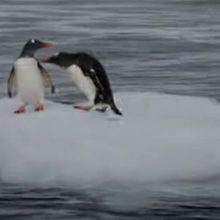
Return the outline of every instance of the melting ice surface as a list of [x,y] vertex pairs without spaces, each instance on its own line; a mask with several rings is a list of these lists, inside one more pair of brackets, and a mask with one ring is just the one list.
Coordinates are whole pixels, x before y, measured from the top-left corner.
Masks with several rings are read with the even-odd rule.
[[114,116],[110,111],[105,114],[94,112],[85,112],[73,109],[72,106],[49,102],[46,103],[46,108],[44,112],[36,113],[30,108],[27,114],[19,115],[12,114],[19,105],[16,99],[0,99],[0,123],[1,127],[0,140],[0,179],[7,182],[18,183],[29,183],[46,184],[50,183],[79,184],[98,184],[110,182],[136,182],[159,181],[174,179],[198,179],[220,175],[220,134],[220,106],[216,103],[204,98],[200,98],[148,93],[121,93],[116,95],[118,105],[122,108],[124,116],[119,118]]

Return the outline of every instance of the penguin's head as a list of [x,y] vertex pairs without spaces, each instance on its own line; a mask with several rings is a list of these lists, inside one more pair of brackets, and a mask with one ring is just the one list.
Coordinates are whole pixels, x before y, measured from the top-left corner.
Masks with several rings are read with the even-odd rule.
[[35,39],[32,39],[28,40],[24,46],[23,51],[22,49],[22,54],[20,55],[27,56],[33,56],[35,52],[39,49],[43,48],[47,48],[52,47],[52,44],[47,42],[45,42]]
[[46,63],[50,63],[58,65],[58,66],[66,68],[72,64],[72,62],[71,55],[68,53],[63,52],[59,52],[49,57],[45,57],[39,60],[42,62]]

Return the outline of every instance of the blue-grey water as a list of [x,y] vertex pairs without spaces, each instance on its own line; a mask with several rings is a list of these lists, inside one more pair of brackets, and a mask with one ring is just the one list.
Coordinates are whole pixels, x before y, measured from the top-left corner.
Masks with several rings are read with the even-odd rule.
[[[51,54],[58,50],[67,51],[86,51],[93,54],[100,59],[106,68],[114,91],[152,91],[183,95],[209,97],[220,100],[220,1],[216,0],[137,0],[105,1],[97,0],[91,1],[77,0],[0,0],[0,96],[4,97],[6,93],[6,84],[10,69],[13,63],[27,39],[32,38],[47,40],[55,44],[53,49],[38,52],[37,56]],[[0,182],[0,219],[30,220],[53,219],[164,219],[220,219],[220,198],[219,177],[194,181],[167,182],[161,185],[150,184],[128,186],[112,183],[112,187],[108,189],[108,184],[94,189],[59,185],[51,186],[37,186]],[[63,72],[56,67],[48,66],[58,90],[54,97],[47,94],[49,99],[59,102],[73,102],[81,96]]]

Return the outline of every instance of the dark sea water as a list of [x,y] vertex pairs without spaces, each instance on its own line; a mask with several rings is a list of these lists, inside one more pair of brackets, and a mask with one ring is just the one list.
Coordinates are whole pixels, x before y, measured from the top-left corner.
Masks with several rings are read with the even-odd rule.
[[[77,0],[0,0],[0,96],[4,97],[6,93],[6,84],[10,69],[24,44],[30,37],[49,41],[56,45],[52,49],[40,51],[37,56],[47,55],[59,51],[86,51],[95,55],[105,65],[114,91],[121,92],[133,91],[156,92],[194,96],[209,97],[220,101],[220,1],[216,0],[137,0],[105,1],[97,0],[91,1]],[[167,182],[162,184],[146,183],[139,184],[129,183],[129,187],[115,183],[108,189],[108,184],[97,187],[76,187],[64,185],[47,185],[39,186],[0,182],[0,219],[28,220],[59,219],[139,219],[220,219],[220,182],[218,177],[191,181]],[[73,102],[82,97],[69,80],[64,71],[52,66],[47,66],[59,91],[55,96],[47,94],[48,98],[58,102]]]

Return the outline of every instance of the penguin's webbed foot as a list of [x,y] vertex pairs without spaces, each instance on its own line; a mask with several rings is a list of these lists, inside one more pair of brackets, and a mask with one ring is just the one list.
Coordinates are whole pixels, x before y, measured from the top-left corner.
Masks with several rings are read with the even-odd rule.
[[20,106],[17,110],[14,111],[15,114],[25,113],[26,111],[26,105],[24,105]]
[[104,104],[97,104],[95,105],[78,105],[74,106],[74,108],[86,111],[93,110],[98,111],[103,113],[104,111],[105,113],[108,107],[108,105]]
[[91,110],[93,107],[93,105],[78,105],[74,106],[74,108],[82,110],[87,111]]
[[36,113],[37,112],[45,110],[44,109],[44,105],[40,103],[38,103],[35,108]]
[[106,112],[106,110],[107,110],[109,106],[105,104],[97,104],[92,108],[95,110],[99,112],[103,112],[102,113]]

